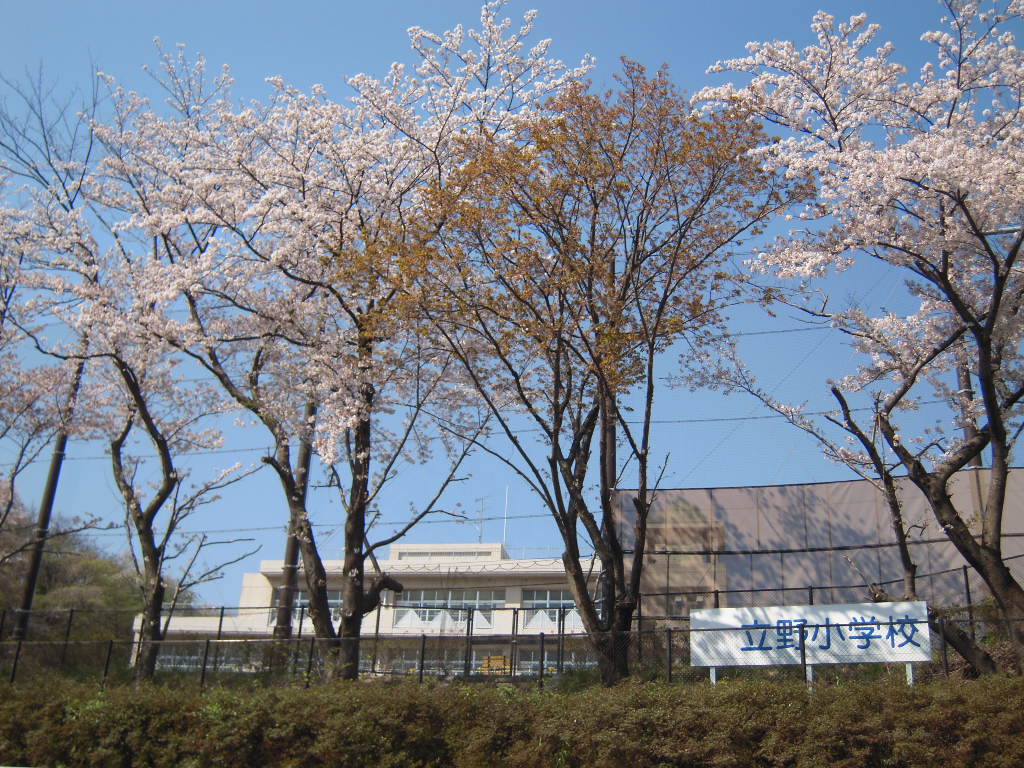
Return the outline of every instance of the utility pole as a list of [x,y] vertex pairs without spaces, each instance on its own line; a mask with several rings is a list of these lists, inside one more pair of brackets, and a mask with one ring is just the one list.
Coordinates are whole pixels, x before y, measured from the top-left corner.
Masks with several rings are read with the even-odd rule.
[[54,448],[40,503],[23,591],[12,634],[12,639],[21,640],[27,636],[28,626],[46,542],[49,535],[49,528],[60,474],[65,456],[68,433],[84,371],[85,359],[78,361],[74,372],[66,409],[62,416],[61,425],[55,437]]

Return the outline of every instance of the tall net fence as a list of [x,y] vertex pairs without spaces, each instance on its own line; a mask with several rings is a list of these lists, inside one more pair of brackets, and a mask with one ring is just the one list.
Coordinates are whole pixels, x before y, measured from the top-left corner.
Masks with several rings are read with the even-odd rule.
[[[645,595],[643,611],[651,615],[686,615],[694,608],[859,602],[867,598],[867,589],[877,586],[901,600],[909,589],[888,505],[879,490],[867,480],[851,481],[773,486],[657,490],[650,500],[641,590]],[[915,598],[936,606],[968,606],[984,600],[988,593],[983,583],[938,526],[924,496],[904,478],[897,481],[909,553],[917,571],[912,586]],[[1015,468],[1009,475],[1003,521],[1002,556],[1018,580],[1024,580],[1024,471]],[[959,472],[949,486],[954,504],[970,519],[976,518],[988,491],[988,469]],[[623,489],[616,496],[616,517],[625,548],[633,547],[634,493]]]

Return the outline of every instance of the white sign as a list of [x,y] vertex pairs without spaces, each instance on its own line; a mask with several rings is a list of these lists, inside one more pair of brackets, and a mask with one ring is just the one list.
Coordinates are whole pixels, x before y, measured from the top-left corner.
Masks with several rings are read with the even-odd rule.
[[833,605],[755,607],[693,610],[690,616],[691,665],[701,667],[792,665],[802,663],[801,642],[803,638],[803,655],[808,665],[858,663],[931,661],[931,649],[926,602],[889,602]]

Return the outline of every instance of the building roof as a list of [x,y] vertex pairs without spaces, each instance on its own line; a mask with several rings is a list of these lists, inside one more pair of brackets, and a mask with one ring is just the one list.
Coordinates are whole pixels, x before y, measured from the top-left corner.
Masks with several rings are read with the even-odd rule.
[[[502,543],[450,544],[412,544],[404,543],[391,546],[388,558],[380,560],[381,569],[393,575],[422,573],[467,574],[508,573],[546,575],[564,575],[564,567],[561,558],[510,559]],[[283,570],[283,560],[263,560],[260,565],[260,572],[266,575],[280,574]],[[326,560],[323,564],[328,574],[342,572],[343,560]]]

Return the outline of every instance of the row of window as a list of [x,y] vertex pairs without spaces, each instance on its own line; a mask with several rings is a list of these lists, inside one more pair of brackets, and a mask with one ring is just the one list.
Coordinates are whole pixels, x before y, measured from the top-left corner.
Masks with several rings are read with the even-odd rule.
[[484,550],[480,551],[403,551],[398,553],[397,560],[404,560],[456,559],[464,560],[477,559],[489,559],[493,558],[493,553],[489,550]]
[[[504,607],[506,600],[505,589],[422,589],[420,590],[407,590],[395,596],[395,606],[405,608],[435,608],[487,610]],[[522,594],[522,607],[527,608],[548,609],[571,608],[576,605],[569,590],[547,589],[523,589]]]
[[[334,621],[340,620],[343,601],[341,590],[327,590],[328,605],[332,618]],[[293,595],[292,607],[296,609],[308,608],[309,604],[309,596],[307,591],[302,589],[296,589]],[[273,602],[274,608],[280,604],[280,587],[274,593]],[[270,619],[273,620],[273,614]]]
[[[472,610],[485,622],[492,621],[492,610],[505,607],[506,594],[504,589],[431,589],[427,590],[409,590],[396,596],[396,607],[395,624],[400,626],[409,621],[422,622],[432,622],[443,614],[444,618],[459,622],[467,621]],[[545,589],[522,590],[522,607],[528,615],[545,612],[551,621],[556,621],[559,610],[573,608],[575,604],[569,590]]]
[[[408,590],[395,596],[396,626],[408,621],[432,622],[444,612],[448,618],[456,622],[466,622],[470,611],[477,612],[486,623],[492,621],[492,610],[505,607],[506,591],[502,589],[447,588],[443,589],[430,589]],[[527,613],[524,621],[531,621],[536,614],[544,613],[551,622],[557,622],[560,611],[574,609],[575,603],[569,591],[557,589],[523,589],[522,594],[522,607]],[[333,619],[339,619],[343,603],[341,590],[328,590],[328,603]],[[297,608],[308,607],[309,597],[306,590],[298,589],[294,593],[293,606]],[[275,594],[275,606],[280,598]]]
[[[419,590],[407,590],[395,596],[395,605],[399,607],[420,608],[442,608],[486,610],[504,607],[506,598],[505,589],[421,589]],[[522,608],[550,609],[573,608],[575,603],[569,590],[547,589],[523,589],[522,594]],[[340,609],[343,603],[341,590],[328,590],[328,606],[332,609]],[[293,596],[293,606],[297,607],[310,605],[307,590],[296,589]],[[279,605],[279,591],[274,598],[274,605]]]
[[[215,646],[211,650],[199,641],[192,643],[171,643],[162,645],[157,660],[157,669],[195,671],[205,665],[212,671],[259,672],[267,662],[266,645],[235,643]],[[380,670],[413,674],[422,666],[425,673],[433,675],[461,675],[465,668],[465,648],[453,647],[429,648],[423,659],[419,648],[402,648],[395,654],[378,659],[368,653],[361,656],[360,667],[363,672]],[[540,649],[522,647],[516,650],[514,657],[508,655],[508,649],[490,650],[475,648],[471,649],[470,666],[471,673],[516,674],[537,674],[541,665]],[[561,660],[563,669],[591,667],[595,663],[589,653],[564,648]],[[309,658],[304,653],[305,646],[295,646],[287,656],[293,670],[305,668]],[[544,649],[543,664],[547,672],[554,672],[559,662],[559,649],[553,644]]]
[[[415,673],[422,664],[425,673],[433,675],[460,675],[465,669],[465,649],[453,648],[429,649],[428,654],[421,661],[418,649],[403,649],[397,656],[381,663],[396,672]],[[471,652],[470,663],[470,673],[523,674],[537,674],[542,662],[540,649],[519,648],[513,659],[506,655],[494,655],[486,651],[474,648]],[[566,649],[562,654],[562,669],[584,669],[594,666],[595,662],[591,654]],[[557,647],[547,647],[543,654],[543,665],[550,674],[557,669],[559,658]]]

